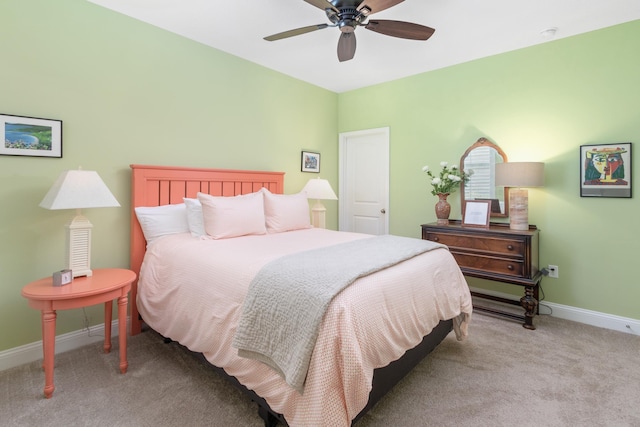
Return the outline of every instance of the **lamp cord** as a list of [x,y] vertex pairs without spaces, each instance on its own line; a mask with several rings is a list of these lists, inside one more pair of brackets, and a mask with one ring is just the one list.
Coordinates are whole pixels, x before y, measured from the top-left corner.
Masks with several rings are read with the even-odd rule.
[[[97,336],[101,336],[103,337],[105,335],[97,334],[92,334],[92,332],[90,326],[90,321],[88,315],[87,315],[85,307],[82,308],[83,314],[83,331],[86,330],[87,332],[87,336],[92,337]],[[105,327],[107,327],[106,324]]]

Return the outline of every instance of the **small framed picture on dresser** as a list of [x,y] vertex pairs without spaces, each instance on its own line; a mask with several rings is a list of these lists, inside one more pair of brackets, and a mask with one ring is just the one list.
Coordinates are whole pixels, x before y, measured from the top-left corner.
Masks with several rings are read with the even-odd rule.
[[462,224],[462,226],[471,227],[489,228],[490,223],[491,205],[491,200],[470,200],[465,202],[464,213]]

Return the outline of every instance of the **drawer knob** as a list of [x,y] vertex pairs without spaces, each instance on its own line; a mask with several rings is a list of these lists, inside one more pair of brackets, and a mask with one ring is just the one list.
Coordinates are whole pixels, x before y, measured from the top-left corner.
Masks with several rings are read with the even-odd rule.
[[513,265],[509,264],[508,266],[507,264],[507,269],[511,271],[515,270],[514,269]]
[[513,245],[507,245],[507,249],[511,251],[515,248],[514,247]]
[[440,240],[439,237],[437,237],[437,236],[433,238],[433,241],[438,242]]

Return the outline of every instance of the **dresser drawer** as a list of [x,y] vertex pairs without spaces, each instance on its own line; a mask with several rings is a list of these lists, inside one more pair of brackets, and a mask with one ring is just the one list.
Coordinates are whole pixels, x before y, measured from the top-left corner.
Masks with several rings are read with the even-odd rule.
[[525,277],[526,275],[524,263],[520,260],[494,257],[474,254],[471,254],[467,252],[458,252],[452,249],[451,251],[458,264],[462,270],[468,269],[477,270],[483,272],[487,272],[516,277]]
[[472,235],[467,235],[462,233],[456,234],[442,233],[430,231],[425,231],[423,238],[429,240],[447,245],[452,251],[456,248],[464,248],[465,250],[494,253],[514,257],[524,257],[526,244],[522,239],[512,238],[492,237]]

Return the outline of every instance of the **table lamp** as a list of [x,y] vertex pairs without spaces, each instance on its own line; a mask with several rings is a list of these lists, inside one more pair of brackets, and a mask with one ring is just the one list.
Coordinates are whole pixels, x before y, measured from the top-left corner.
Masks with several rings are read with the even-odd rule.
[[317,228],[326,228],[326,224],[325,220],[326,214],[326,209],[320,200],[336,200],[338,199],[330,184],[327,180],[318,178],[310,179],[305,186],[302,191],[306,193],[308,199],[316,199],[316,202],[312,208],[312,225]]
[[509,205],[510,229],[517,230],[529,230],[528,215],[528,191],[525,187],[540,187],[544,185],[544,163],[538,162],[504,162],[495,165],[495,185],[500,186],[509,187]]
[[119,207],[120,205],[99,176],[96,171],[74,170],[62,172],[42,201],[39,206],[49,210],[76,209],[76,214],[66,226],[68,230],[67,247],[67,268],[72,270],[73,277],[86,276],[92,276],[90,265],[91,241],[91,233],[92,225],[86,217],[82,215],[81,209],[104,207]]

